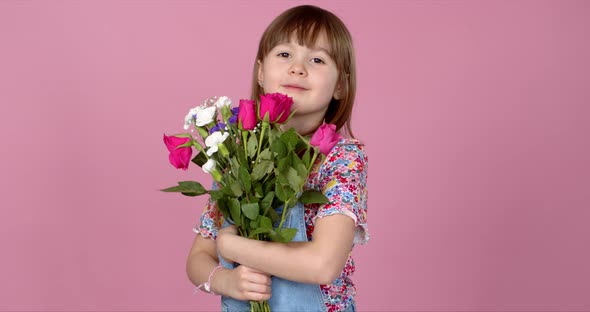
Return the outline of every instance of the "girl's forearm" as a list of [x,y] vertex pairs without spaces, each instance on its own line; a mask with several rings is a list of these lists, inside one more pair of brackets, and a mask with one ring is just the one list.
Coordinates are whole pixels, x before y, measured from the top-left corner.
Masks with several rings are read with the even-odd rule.
[[332,282],[333,278],[328,267],[328,263],[318,247],[312,242],[293,242],[285,244],[283,243],[269,242],[253,240],[235,235],[227,235],[217,242],[222,255],[228,260],[242,264],[267,273],[271,275],[294,281],[303,283],[318,284],[328,284]]
[[187,274],[192,283],[197,286],[207,281],[208,276],[211,271],[217,264],[216,260],[210,255],[203,251],[201,251],[191,255],[187,260],[186,267]]
[[[202,251],[196,253],[192,255],[187,259],[186,268],[187,274],[192,283],[196,286],[200,285],[208,281],[209,275],[212,271],[218,264],[218,260],[206,252]],[[214,283],[212,278],[211,284],[212,290],[216,293],[222,293],[222,291],[217,283]],[[214,275],[220,275],[222,270],[218,270]]]

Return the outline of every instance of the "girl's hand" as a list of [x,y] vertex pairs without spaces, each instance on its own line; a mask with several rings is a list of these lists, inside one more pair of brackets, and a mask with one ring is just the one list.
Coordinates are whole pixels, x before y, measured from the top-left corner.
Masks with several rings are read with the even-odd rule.
[[212,279],[212,286],[216,293],[220,293],[238,300],[250,300],[257,301],[270,299],[271,295],[271,279],[269,275],[265,273],[243,265],[241,265],[232,270],[225,270],[218,272],[223,274],[221,274]]

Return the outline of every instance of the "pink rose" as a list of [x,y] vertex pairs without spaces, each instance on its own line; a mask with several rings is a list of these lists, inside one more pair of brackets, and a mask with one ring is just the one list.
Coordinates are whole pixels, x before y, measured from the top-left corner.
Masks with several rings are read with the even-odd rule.
[[336,131],[336,126],[333,124],[322,124],[315,132],[312,136],[310,143],[311,145],[319,147],[321,154],[328,155],[329,153],[341,138],[341,137]]
[[285,94],[277,93],[273,93],[269,94],[261,95],[260,102],[260,110],[259,114],[261,121],[267,112],[269,113],[269,121],[272,123],[284,123],[290,115],[291,106],[293,105],[293,99]]
[[170,153],[169,156],[169,161],[175,168],[180,169],[187,170],[192,154],[192,147],[183,147],[177,148],[177,146],[184,144],[190,140],[190,138],[181,138],[173,136],[167,136],[164,134],[163,138],[164,142]]
[[251,130],[255,128],[257,120],[256,121],[255,106],[255,101],[251,100],[247,100],[241,99],[239,103],[238,121],[241,126],[241,129],[247,130]]

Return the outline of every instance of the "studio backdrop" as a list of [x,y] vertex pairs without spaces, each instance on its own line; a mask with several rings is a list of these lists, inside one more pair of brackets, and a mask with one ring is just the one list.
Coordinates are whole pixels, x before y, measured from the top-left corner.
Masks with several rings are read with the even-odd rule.
[[[590,1],[380,1],[311,1],[337,14],[351,30],[356,51],[358,89],[352,121],[353,134],[365,144],[369,159],[368,184],[368,226],[371,237],[368,245],[354,247],[358,311],[590,311],[590,226],[590,141],[589,78]],[[161,135],[183,132],[183,119],[189,110],[211,96],[227,95],[236,102],[249,97],[252,69],[259,38],[270,21],[282,11],[305,2],[297,1],[61,0],[50,1],[0,0],[0,233],[0,311],[219,311],[219,297],[194,292],[184,267],[194,236],[193,231],[207,198],[191,198],[157,191],[183,180],[196,180],[208,185],[211,178],[195,166],[184,172],[171,167]]]

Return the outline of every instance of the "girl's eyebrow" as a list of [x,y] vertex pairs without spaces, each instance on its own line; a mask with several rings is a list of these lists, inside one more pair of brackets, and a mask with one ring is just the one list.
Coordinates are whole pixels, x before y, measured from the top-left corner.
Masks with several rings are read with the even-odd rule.
[[330,53],[328,49],[321,47],[315,47],[310,50],[315,51],[320,51],[326,53],[328,55],[330,55]]
[[[327,55],[331,55],[328,49],[321,46],[316,46],[312,47],[307,47],[314,52],[323,52],[327,54]],[[283,45],[281,46],[286,46],[291,48],[295,45],[290,42],[283,42],[285,43],[280,43],[276,45],[277,47]]]

